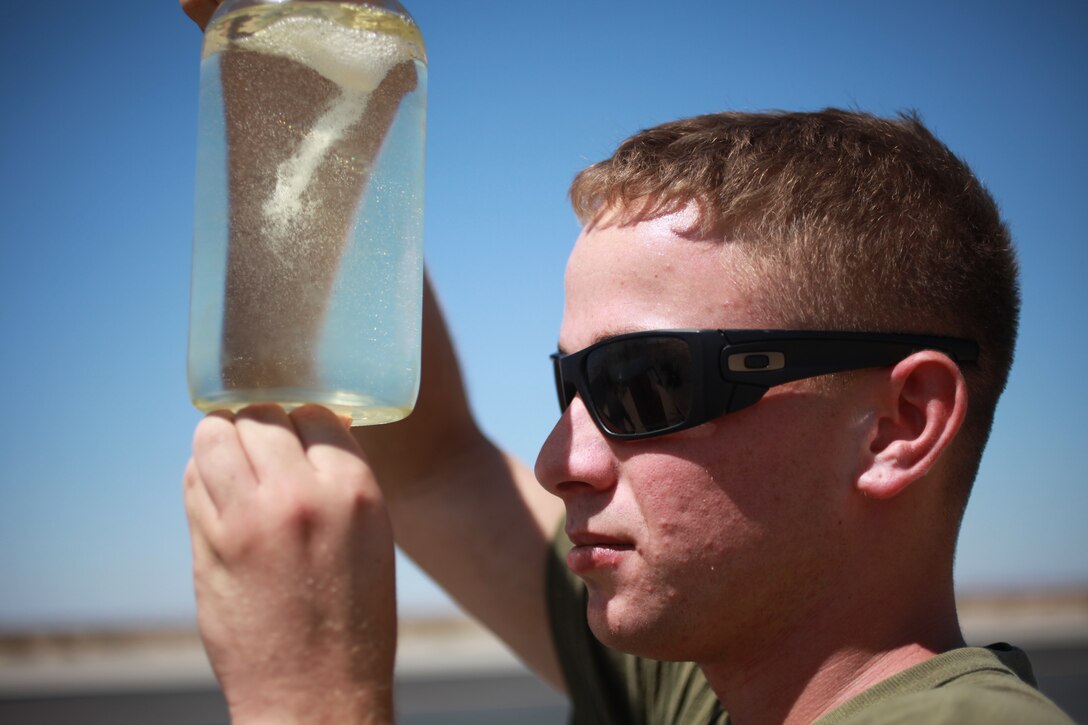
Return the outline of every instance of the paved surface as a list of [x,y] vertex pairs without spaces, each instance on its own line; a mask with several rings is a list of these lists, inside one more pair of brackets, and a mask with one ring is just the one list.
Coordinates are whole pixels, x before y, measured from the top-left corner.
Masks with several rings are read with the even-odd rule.
[[[475,672],[462,676],[404,676],[397,686],[398,722],[407,725],[565,725],[567,709],[563,699],[525,672]],[[0,698],[0,722],[10,725],[147,725],[227,725],[226,707],[218,690],[210,686],[205,688],[156,691],[150,690],[90,694]],[[1088,723],[1088,645],[1079,647],[1041,649],[1030,652],[1042,690],[1060,704],[1077,722]]]
[[[147,725],[226,725],[227,712],[198,639],[192,631],[179,632],[0,636],[0,723],[7,725]],[[535,679],[492,637],[465,619],[410,623],[401,633],[397,672],[397,699],[400,725],[559,725],[566,722],[567,707],[562,697]],[[968,641],[977,645],[1007,639],[1029,651],[1041,688],[1077,721],[1088,725],[1088,598],[1080,595],[1066,600],[984,600],[964,607],[964,628]]]
[[[521,725],[559,725],[566,722],[566,705],[563,699],[526,672],[487,673],[475,672],[466,676],[414,677],[401,679],[397,685],[398,721],[401,725],[494,725],[514,723]],[[218,690],[210,686],[196,689],[158,691],[154,690],[0,699],[0,722],[11,725],[225,725],[228,721],[226,706]]]

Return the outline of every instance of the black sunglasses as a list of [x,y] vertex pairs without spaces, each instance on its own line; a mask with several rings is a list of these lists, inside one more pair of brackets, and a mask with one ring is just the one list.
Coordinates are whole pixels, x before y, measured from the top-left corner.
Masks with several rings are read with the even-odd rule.
[[571,354],[552,353],[560,409],[564,411],[579,394],[599,429],[611,438],[631,440],[663,435],[686,429],[757,403],[771,386],[836,372],[892,365],[923,349],[940,350],[959,364],[977,361],[978,345],[971,340],[907,334],[849,332],[758,330],[654,330],[614,336]]

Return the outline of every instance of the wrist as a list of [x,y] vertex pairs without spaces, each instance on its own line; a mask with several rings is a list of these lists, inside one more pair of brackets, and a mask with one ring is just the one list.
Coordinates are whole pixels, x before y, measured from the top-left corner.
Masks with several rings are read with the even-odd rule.
[[259,703],[253,701],[230,706],[231,725],[391,725],[395,722],[392,690],[391,686],[373,686],[342,689],[326,686],[300,697],[273,697]]

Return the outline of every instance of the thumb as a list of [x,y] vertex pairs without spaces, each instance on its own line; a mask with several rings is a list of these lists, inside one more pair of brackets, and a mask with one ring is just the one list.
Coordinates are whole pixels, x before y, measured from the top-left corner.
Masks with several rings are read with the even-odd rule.
[[220,4],[221,0],[180,0],[180,4],[183,10],[202,30],[205,29],[213,14]]

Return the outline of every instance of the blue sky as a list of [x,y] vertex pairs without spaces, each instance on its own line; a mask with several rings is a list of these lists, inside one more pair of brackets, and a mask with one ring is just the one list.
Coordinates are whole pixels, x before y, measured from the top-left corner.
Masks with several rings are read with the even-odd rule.
[[[646,0],[524,2],[415,0],[406,2],[424,31],[430,59],[426,228],[427,259],[457,339],[474,406],[487,432],[529,461],[557,417],[548,361],[560,322],[563,265],[578,228],[564,198],[571,176],[641,128],[677,117],[719,110],[857,108],[886,115],[912,108],[973,168],[998,200],[1020,246],[1025,314],[1017,360],[963,530],[956,577],[964,589],[1088,585],[1088,467],[1084,464],[1088,298],[1082,276],[1088,267],[1088,147],[1083,124],[1088,115],[1088,6],[1080,2],[743,2],[703,0],[670,6]],[[0,176],[0,373],[6,405],[0,449],[0,626],[183,622],[192,616],[188,544],[179,483],[198,413],[189,405],[185,372],[200,34],[171,0],[133,0],[105,3],[63,2],[13,4],[0,27],[0,85],[4,90]],[[449,606],[417,571],[402,565],[401,606],[413,612]]]

